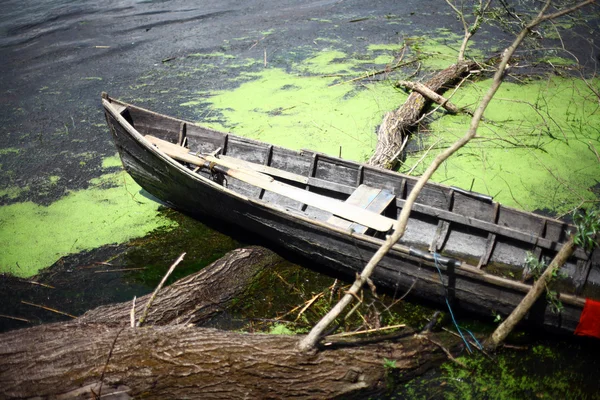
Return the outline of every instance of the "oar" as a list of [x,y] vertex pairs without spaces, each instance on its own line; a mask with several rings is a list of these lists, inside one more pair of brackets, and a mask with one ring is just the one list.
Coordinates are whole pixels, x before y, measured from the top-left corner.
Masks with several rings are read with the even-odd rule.
[[197,156],[185,148],[147,134],[145,138],[163,152],[174,159],[207,168],[218,164],[220,172],[263,189],[270,191],[331,213],[338,216],[382,232],[390,230],[393,224],[393,220],[384,216],[347,203],[321,195],[277,181],[265,174],[248,169],[242,169],[230,161],[210,156]]

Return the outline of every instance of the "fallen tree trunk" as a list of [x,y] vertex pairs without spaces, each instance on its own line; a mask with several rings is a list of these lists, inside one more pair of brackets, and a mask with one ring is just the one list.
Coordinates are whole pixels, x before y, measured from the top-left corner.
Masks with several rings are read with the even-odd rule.
[[[162,325],[194,323],[198,324],[211,318],[221,311],[228,308],[234,300],[240,296],[257,276],[269,267],[274,265],[282,260],[277,254],[265,248],[255,246],[233,250],[220,259],[198,272],[176,282],[160,291],[160,295],[156,297],[145,320],[145,325]],[[118,324],[130,324],[131,301],[114,305],[101,306],[84,314],[78,319],[83,322]],[[151,294],[137,299],[135,315],[139,318]]]
[[[386,113],[377,133],[378,138],[376,148],[373,156],[369,159],[368,164],[387,169],[393,169],[398,163],[398,158],[400,154],[404,140],[410,133],[418,122],[426,106],[430,104],[430,100],[426,98],[420,93],[413,91],[402,106],[394,111]],[[435,93],[459,79],[472,70],[477,64],[473,62],[460,62],[449,67],[441,71],[424,84]]]
[[[406,379],[446,360],[445,352],[431,342],[408,331],[399,341],[361,344],[334,343],[313,354],[301,354],[295,350],[299,336],[257,335],[194,327],[187,322],[201,322],[228,307],[233,298],[238,298],[257,275],[278,260],[278,256],[264,248],[252,247],[232,251],[208,267],[161,290],[152,305],[146,321],[157,325],[132,328],[129,321],[131,302],[97,308],[72,321],[39,326],[0,334],[0,398],[26,397],[97,398],[112,394],[112,398],[200,398],[204,399],[237,398],[328,398],[355,393],[361,390],[376,391],[385,388],[384,358],[395,360],[395,366]],[[453,336],[444,338],[446,345],[451,347],[457,342]],[[136,305],[141,311],[149,296],[144,296]]]
[[374,344],[320,351],[312,355],[303,355],[295,350],[297,336],[246,334],[186,326],[175,326],[131,328],[79,322],[69,322],[41,326],[2,334],[0,341],[0,398],[20,398],[33,397],[88,398],[120,393],[119,398],[192,398],[215,399],[256,398],[330,398],[355,392],[361,389],[377,390],[385,387],[384,358],[396,360],[396,369],[410,376],[445,360],[446,356],[439,348],[428,341],[411,336],[393,344]]

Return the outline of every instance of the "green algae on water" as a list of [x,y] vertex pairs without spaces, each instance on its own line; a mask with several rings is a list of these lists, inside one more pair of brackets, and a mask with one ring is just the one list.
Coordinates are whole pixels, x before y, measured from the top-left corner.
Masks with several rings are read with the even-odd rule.
[[336,51],[320,52],[288,72],[277,67],[246,75],[252,78],[235,89],[213,93],[201,93],[199,99],[185,102],[180,105],[199,108],[199,114],[207,114],[206,107],[208,102],[214,112],[213,127],[293,149],[307,148],[339,156],[341,146],[342,157],[359,161],[368,159],[376,145],[376,129],[386,112],[393,109],[408,97],[387,82],[381,82],[358,88],[351,84],[335,85],[340,80],[335,76],[313,76],[318,70],[322,73],[343,73],[360,66],[361,62],[349,59],[344,52]]
[[24,277],[34,275],[40,269],[51,265],[62,256],[112,243],[122,243],[132,238],[142,236],[156,228],[170,225],[169,221],[156,215],[158,204],[139,194],[140,188],[126,173],[122,172],[117,174],[109,174],[91,182],[98,187],[71,192],[64,197],[48,206],[43,206],[30,202],[17,203],[0,207],[0,241],[3,245],[3,250],[0,254],[0,271],[7,272]]
[[119,167],[122,165],[120,157],[119,157],[117,153],[116,155],[109,157],[105,157],[102,161],[102,169],[106,169],[115,167]]
[[[485,114],[485,120],[480,126],[477,137],[443,164],[433,177],[434,181],[469,189],[488,194],[501,203],[530,211],[545,209],[560,213],[566,212],[586,201],[593,201],[597,198],[592,189],[600,176],[600,164],[594,149],[600,150],[600,113],[597,107],[597,101],[589,101],[592,93],[581,79],[552,77],[545,80],[532,80],[525,84],[503,83]],[[445,115],[431,124],[432,134],[425,140],[424,147],[445,148],[466,132],[471,117]],[[471,107],[477,103],[490,84],[489,79],[462,87],[452,99],[457,105]],[[421,173],[440,150],[431,150],[416,170],[415,175]],[[408,157],[402,170],[411,168],[422,157],[421,153]],[[590,82],[598,87],[600,79]]]

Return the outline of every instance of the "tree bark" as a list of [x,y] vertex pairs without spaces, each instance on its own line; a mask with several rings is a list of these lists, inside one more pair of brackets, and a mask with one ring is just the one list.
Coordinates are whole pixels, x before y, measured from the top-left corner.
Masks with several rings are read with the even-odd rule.
[[362,389],[381,390],[385,385],[384,358],[395,360],[398,371],[410,375],[444,361],[446,357],[439,348],[428,341],[411,336],[394,343],[367,344],[359,347],[331,348],[312,355],[304,355],[295,351],[296,336],[247,334],[186,326],[122,327],[76,321],[44,325],[0,335],[0,398],[46,398],[56,396],[63,398],[89,398],[114,393],[115,398],[190,398],[213,399],[258,398],[328,398],[350,394]]
[[[423,111],[430,101],[418,92],[412,92],[402,106],[398,109],[394,111],[386,113],[377,133],[378,139],[375,151],[368,163],[372,165],[387,169],[393,169],[397,165],[403,141],[415,127]],[[439,91],[446,86],[451,84],[473,69],[477,65],[473,62],[462,62],[453,65],[441,71],[425,83],[428,88],[435,92]]]
[[[198,324],[211,318],[221,311],[228,308],[235,299],[240,297],[258,275],[269,267],[274,265],[282,260],[277,254],[265,248],[254,246],[234,250],[200,271],[182,279],[161,290],[151,306],[145,321],[145,325],[171,325],[193,323]],[[88,323],[100,323],[130,325],[130,313],[132,306],[131,302],[102,306],[90,311],[79,317],[80,321]],[[138,319],[151,295],[149,294],[136,300],[136,320]]]

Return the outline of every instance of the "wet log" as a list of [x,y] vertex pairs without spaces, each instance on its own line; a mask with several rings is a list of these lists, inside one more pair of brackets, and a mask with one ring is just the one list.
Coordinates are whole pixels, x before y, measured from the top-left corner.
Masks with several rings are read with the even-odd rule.
[[[200,272],[183,279],[160,291],[151,308],[146,322],[155,324],[132,328],[129,321],[131,302],[97,308],[72,321],[39,326],[0,334],[0,398],[165,398],[233,399],[238,398],[327,398],[352,395],[359,396],[384,389],[387,370],[384,366],[384,358],[394,360],[396,369],[407,379],[446,360],[443,350],[423,336],[408,331],[387,342],[330,342],[316,352],[305,354],[295,350],[300,336],[247,334],[197,327],[189,322],[201,322],[228,306],[234,298],[241,296],[255,277],[279,259],[275,254],[263,248],[252,247],[233,251]],[[454,336],[445,338],[447,345],[451,347],[456,343]],[[145,295],[136,305],[140,312],[147,299]]]
[[[403,143],[405,139],[412,131],[418,123],[425,108],[430,104],[430,100],[414,90],[409,96],[405,102],[401,107],[394,111],[386,113],[377,133],[378,138],[376,148],[373,156],[369,159],[368,164],[387,169],[392,169],[397,166]],[[477,64],[473,62],[461,62],[453,65],[441,71],[424,84],[434,92],[438,92],[452,84],[475,68]]]
[[280,398],[312,399],[363,394],[385,388],[385,375],[384,358],[396,361],[396,370],[408,378],[447,359],[441,349],[422,337],[412,335],[393,343],[368,344],[357,347],[332,347],[312,354],[301,354],[295,350],[298,337],[281,335],[246,334],[189,326],[159,326],[135,328],[76,322],[44,325],[0,335],[0,398],[56,398],[100,398],[112,393],[112,398],[199,398],[203,399]]
[[[259,275],[283,259],[268,249],[256,246],[234,250],[200,271],[180,280],[161,290],[153,302],[144,323],[148,325],[172,325],[192,323],[199,324],[208,320],[220,312],[228,308],[235,299],[239,298]],[[130,314],[133,302],[124,303],[102,306],[90,311],[79,317],[80,321],[90,323],[102,323],[130,325]],[[149,294],[136,300],[136,319],[139,319],[151,295]]]

